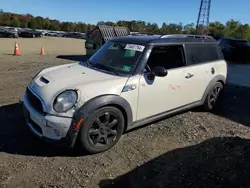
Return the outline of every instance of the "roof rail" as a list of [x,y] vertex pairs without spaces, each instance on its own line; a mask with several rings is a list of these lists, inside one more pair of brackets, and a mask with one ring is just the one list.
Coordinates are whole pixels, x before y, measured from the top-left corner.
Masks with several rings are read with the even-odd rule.
[[163,35],[159,38],[194,38],[207,39],[205,38],[213,39],[213,37],[205,35],[196,35],[182,34],[169,34],[167,35]]

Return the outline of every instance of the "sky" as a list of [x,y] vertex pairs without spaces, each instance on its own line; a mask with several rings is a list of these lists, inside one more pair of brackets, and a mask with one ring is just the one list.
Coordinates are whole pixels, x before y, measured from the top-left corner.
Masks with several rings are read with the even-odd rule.
[[[88,0],[90,1],[82,0],[16,0],[6,1],[2,0],[0,7],[3,11],[8,12],[20,13],[21,14],[29,13],[36,16],[48,17],[52,19],[56,19],[62,21],[71,21],[76,22],[81,21],[87,23],[95,24],[99,21],[137,20],[140,20],[153,23],[157,23],[160,27],[163,22],[170,23],[181,23],[185,24],[190,23],[196,23],[200,4],[200,0],[126,0],[122,1],[116,0]],[[250,0],[212,0],[211,6],[210,19],[211,22],[216,21],[225,22],[232,18],[241,22],[250,24]]]

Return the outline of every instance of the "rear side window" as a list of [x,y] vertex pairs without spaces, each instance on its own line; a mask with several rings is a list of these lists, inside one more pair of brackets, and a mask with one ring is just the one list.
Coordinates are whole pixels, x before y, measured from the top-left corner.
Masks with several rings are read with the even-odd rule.
[[209,63],[209,62],[223,59],[221,52],[218,45],[216,44],[210,45],[212,44],[191,44],[189,45],[190,44],[186,45],[186,51],[187,61],[187,65],[193,65],[201,63]]

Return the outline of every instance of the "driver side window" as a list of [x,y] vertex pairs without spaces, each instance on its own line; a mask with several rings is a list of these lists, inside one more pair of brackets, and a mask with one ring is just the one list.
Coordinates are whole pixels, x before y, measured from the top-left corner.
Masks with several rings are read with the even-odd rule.
[[[170,69],[182,67],[186,65],[185,62],[183,47],[180,45],[172,45],[170,46],[156,46],[153,48],[148,61],[146,69],[150,69],[151,70],[155,67],[157,66],[161,66],[168,70]],[[148,72],[149,70],[145,71]]]

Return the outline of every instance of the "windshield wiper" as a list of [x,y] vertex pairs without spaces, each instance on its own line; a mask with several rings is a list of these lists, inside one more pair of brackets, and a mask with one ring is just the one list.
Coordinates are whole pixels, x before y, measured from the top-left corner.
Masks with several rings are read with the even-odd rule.
[[103,69],[109,71],[110,71],[115,74],[118,75],[120,74],[117,72],[116,71],[114,68],[104,65],[104,64],[97,63],[95,64],[91,64],[92,66],[98,68]]

